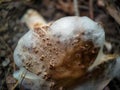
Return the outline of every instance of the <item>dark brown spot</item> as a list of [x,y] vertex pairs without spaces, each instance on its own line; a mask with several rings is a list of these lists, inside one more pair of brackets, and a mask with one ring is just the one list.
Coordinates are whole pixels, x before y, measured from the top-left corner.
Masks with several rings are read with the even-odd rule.
[[44,74],[43,79],[48,80],[50,80],[51,76],[46,73],[48,72],[44,72]]
[[46,41],[44,37],[43,39],[41,40],[45,42]]
[[50,46],[53,44],[51,42],[47,42],[47,45]]
[[49,69],[53,70],[54,68],[54,67],[51,63],[49,66]]
[[46,40],[50,40],[47,36],[46,39]]
[[44,55],[41,55],[40,60],[43,61],[45,57]]

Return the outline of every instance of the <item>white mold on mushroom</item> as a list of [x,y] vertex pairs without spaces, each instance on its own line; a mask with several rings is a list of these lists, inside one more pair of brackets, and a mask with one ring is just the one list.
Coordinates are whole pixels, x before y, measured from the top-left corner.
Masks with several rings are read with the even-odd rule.
[[[91,85],[92,85],[90,90],[96,90],[100,87],[100,83],[98,82],[106,83],[101,85],[101,89],[112,79],[104,77],[103,81],[96,80],[94,83],[93,79],[92,79],[95,75],[97,78],[97,74],[93,75],[90,72],[97,66],[99,66],[104,60],[105,56],[102,52],[103,46],[105,40],[105,36],[103,28],[97,23],[93,21],[87,17],[82,17],[72,16],[70,17],[65,17],[58,20],[54,22],[50,25],[37,26],[37,27],[33,25],[31,28],[33,28],[33,30],[31,30],[24,35],[19,41],[17,46],[14,52],[14,58],[16,65],[20,68],[19,72],[14,73],[14,77],[20,81],[20,79],[19,79],[21,75],[25,71],[30,74],[25,74],[25,75],[24,79],[29,78],[34,84],[35,85],[31,86],[33,90],[51,90],[49,89],[57,90],[63,88],[68,89],[69,87],[69,90],[72,88],[74,90],[88,90],[89,87],[85,87],[85,85],[87,85],[90,81]],[[100,70],[99,74],[102,72],[101,69]],[[88,75],[92,75],[92,78],[90,76]],[[89,82],[86,80],[88,78]],[[104,68],[103,72],[104,72],[105,68],[103,67]]]

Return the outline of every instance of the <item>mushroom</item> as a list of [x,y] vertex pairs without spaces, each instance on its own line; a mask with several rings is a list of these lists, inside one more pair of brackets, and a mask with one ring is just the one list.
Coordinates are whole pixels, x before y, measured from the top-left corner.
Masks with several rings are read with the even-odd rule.
[[68,17],[64,17],[60,19],[57,20],[51,24],[36,24],[41,21],[38,20],[33,23],[32,22],[32,26],[27,25],[29,26],[31,30],[30,30],[20,39],[14,52],[14,60],[16,64],[20,69],[21,70],[14,72],[14,77],[24,86],[33,90],[85,90],[102,90],[110,81],[115,75],[114,73],[118,72],[119,68],[114,68],[119,64],[116,62],[120,62],[120,59],[116,60],[115,61],[116,55],[105,55],[103,52],[103,47],[105,40],[105,35],[104,30],[100,24],[95,22],[89,18],[87,17],[70,16]]

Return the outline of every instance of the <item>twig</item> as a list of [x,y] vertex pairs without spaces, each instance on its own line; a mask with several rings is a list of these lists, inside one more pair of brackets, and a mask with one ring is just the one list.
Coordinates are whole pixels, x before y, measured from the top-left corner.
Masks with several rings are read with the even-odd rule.
[[78,0],[74,0],[74,7],[75,15],[78,16],[79,16],[80,11],[79,13],[78,3]]
[[26,71],[22,73],[21,78],[20,84],[19,87],[21,87],[23,81],[27,73],[27,71]]
[[15,90],[15,89],[19,83],[19,81],[17,81],[14,86],[13,86],[11,90]]
[[90,17],[92,19],[94,19],[93,8],[93,0],[89,0],[89,9],[90,7],[89,11]]
[[120,25],[120,11],[116,9],[116,5],[115,7],[111,2],[109,5],[109,1],[106,0],[105,3],[106,1],[106,8],[109,14],[114,18],[116,22]]

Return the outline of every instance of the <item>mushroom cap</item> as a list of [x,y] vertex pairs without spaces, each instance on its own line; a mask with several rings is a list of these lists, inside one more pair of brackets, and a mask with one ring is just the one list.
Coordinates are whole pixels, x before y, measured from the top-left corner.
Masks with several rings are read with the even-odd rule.
[[[37,75],[41,78],[51,83],[54,82],[56,83],[56,87],[62,87],[60,86],[66,87],[74,84],[75,80],[79,78],[80,78],[86,74],[88,69],[94,62],[102,47],[105,40],[105,36],[103,28],[97,23],[93,21],[87,17],[80,17],[72,16],[70,17],[65,17],[58,20],[48,26],[34,27],[34,30],[31,30],[24,35],[19,41],[17,46],[14,52],[14,59],[17,66],[21,68],[21,67],[26,69],[31,72]],[[65,82],[63,83],[60,82]]]

